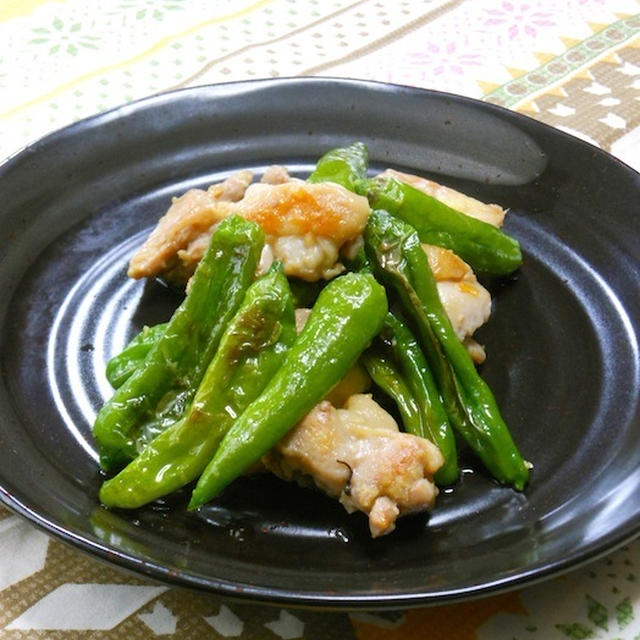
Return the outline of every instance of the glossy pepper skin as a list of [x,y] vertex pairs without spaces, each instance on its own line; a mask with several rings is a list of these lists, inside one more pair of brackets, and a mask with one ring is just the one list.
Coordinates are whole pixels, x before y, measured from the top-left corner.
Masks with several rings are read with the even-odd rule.
[[368,154],[366,146],[359,141],[347,147],[333,149],[321,157],[317,163],[316,168],[306,180],[311,183],[326,182],[334,182],[351,191],[357,192],[361,182],[366,179],[368,166]]
[[152,326],[146,326],[127,344],[123,350],[108,361],[106,368],[106,376],[109,382],[114,389],[119,388],[143,363],[148,353],[157,340],[163,335],[167,326],[167,322]]
[[523,263],[518,241],[491,225],[466,215],[405,183],[390,177],[367,179],[368,155],[366,146],[359,141],[349,146],[330,150],[318,162],[316,168],[308,178],[310,182],[334,182],[361,195],[367,196],[372,207],[386,210],[412,225],[417,231],[422,242],[444,247],[452,250],[472,266],[475,271],[493,275],[506,275],[517,269]]
[[501,482],[522,490],[527,482],[529,474],[528,465],[522,458],[502,418],[491,390],[479,375],[465,347],[457,337],[442,306],[434,278],[416,232],[411,226],[384,211],[376,210],[370,216],[365,233],[365,247],[374,266],[374,273],[398,293],[404,312],[412,318],[418,329],[421,344],[435,377],[452,425],[464,438],[494,477]]
[[453,484],[458,478],[459,473],[455,437],[445,409],[440,399],[439,391],[424,355],[416,339],[406,324],[395,315],[389,312],[377,340],[385,345],[387,351],[398,364],[399,371],[407,381],[407,385],[418,406],[421,419],[421,432],[410,432],[428,439],[439,447],[445,461],[435,477],[437,483],[441,485]]
[[127,462],[138,454],[136,442],[147,421],[153,421],[159,408],[166,404],[166,398],[184,408],[195,392],[217,348],[224,329],[235,313],[252,281],[264,242],[264,233],[259,226],[238,216],[231,216],[223,221],[213,235],[208,250],[196,269],[188,294],[171,318],[163,335],[153,344],[144,361],[101,409],[94,424],[93,432],[99,446],[101,464],[106,470]]
[[274,263],[269,272],[249,288],[239,309],[226,329],[215,356],[208,367],[189,409],[182,418],[160,434],[118,475],[104,483],[100,492],[100,501],[109,507],[136,508],[165,495],[196,479],[210,461],[222,439],[235,420],[260,393],[283,362],[286,353],[295,340],[295,323],[292,297],[281,263]]
[[427,243],[450,249],[468,263],[477,272],[494,275],[506,275],[517,269],[522,263],[522,257],[518,241],[491,225],[466,215],[405,183],[389,177],[378,177],[360,185],[360,193],[367,195],[372,208],[383,209],[406,222],[415,228],[421,241]]
[[387,311],[387,301],[384,288],[369,274],[348,273],[331,281],[320,294],[301,333],[288,353],[283,364],[263,392],[243,413],[228,432],[212,460],[203,473],[193,493],[189,508],[193,509],[208,501],[269,450],[341,380],[380,329]]
[[417,402],[411,391],[407,382],[394,361],[378,347],[372,345],[361,357],[360,361],[376,386],[378,387],[396,403],[405,431],[420,437],[426,437],[424,433],[425,429]]

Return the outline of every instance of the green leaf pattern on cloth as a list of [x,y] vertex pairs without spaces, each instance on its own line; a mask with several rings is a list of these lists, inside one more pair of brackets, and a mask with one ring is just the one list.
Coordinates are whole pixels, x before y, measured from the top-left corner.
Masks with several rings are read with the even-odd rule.
[[27,42],[30,44],[43,45],[48,45],[48,54],[52,55],[60,53],[65,53],[74,56],[78,54],[79,47],[83,47],[89,49],[98,49],[98,44],[100,40],[99,36],[93,34],[90,27],[84,28],[80,22],[75,22],[71,24],[66,24],[59,18],[55,18],[49,27],[37,27],[32,29],[32,32],[35,37]]
[[617,624],[620,629],[623,629],[629,625],[633,621],[634,617],[633,606],[629,597],[626,597],[615,606]]
[[609,617],[607,608],[587,593],[586,598],[588,610],[588,617],[591,622],[602,629],[607,630]]

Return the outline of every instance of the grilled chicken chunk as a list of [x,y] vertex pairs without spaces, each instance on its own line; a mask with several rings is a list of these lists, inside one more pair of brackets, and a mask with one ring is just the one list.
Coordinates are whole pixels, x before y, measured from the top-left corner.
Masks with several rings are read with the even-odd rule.
[[237,202],[243,198],[246,190],[253,180],[253,173],[249,170],[242,170],[237,172],[222,182],[217,184],[211,185],[207,190],[207,194],[214,200],[233,202]]
[[[308,184],[297,180],[274,184],[256,183],[246,188],[241,199],[231,200],[241,192],[236,186],[240,179],[238,174],[221,185],[215,185],[206,191],[193,189],[176,199],[147,240],[131,260],[128,273],[133,279],[161,275],[174,281],[183,282],[189,278],[206,249],[210,236],[218,223],[228,215],[238,214],[259,224],[265,230],[267,247],[260,267],[266,269],[274,258],[283,261],[286,274],[310,281],[332,278],[343,269],[337,260],[341,246],[356,240],[363,230],[370,211],[367,200],[333,183]],[[274,181],[285,177],[274,169],[268,179]],[[226,184],[232,180],[236,182],[233,186]]]
[[216,219],[215,208],[217,202],[236,202],[242,199],[246,190],[253,178],[253,172],[246,170],[238,172],[219,184],[211,185],[206,191],[199,189],[191,189],[181,196],[172,199],[172,204],[143,245],[132,258],[129,265],[128,275],[136,279],[161,275],[171,281],[186,282],[193,272],[195,267],[207,248],[211,233],[211,227],[220,220]]
[[291,181],[292,179],[287,170],[286,167],[279,165],[272,165],[266,169],[260,181],[263,183],[272,184],[280,184]]
[[338,498],[348,512],[359,510],[368,514],[370,531],[373,537],[385,535],[394,530],[397,517],[408,513],[428,510],[433,507],[438,490],[433,481],[433,475],[443,463],[442,455],[435,445],[425,439],[399,432],[396,421],[367,394],[355,394],[348,399],[344,408],[338,409],[326,400],[320,403],[273,449],[263,459],[265,466],[284,480],[295,480],[302,484],[314,484],[330,496]]
[[450,250],[427,244],[422,245],[427,257],[431,268],[434,274],[439,295],[444,308],[459,339],[464,342],[473,360],[477,363],[483,362],[485,358],[484,348],[472,338],[473,333],[488,320],[491,312],[491,298],[489,292],[477,280],[470,266]]

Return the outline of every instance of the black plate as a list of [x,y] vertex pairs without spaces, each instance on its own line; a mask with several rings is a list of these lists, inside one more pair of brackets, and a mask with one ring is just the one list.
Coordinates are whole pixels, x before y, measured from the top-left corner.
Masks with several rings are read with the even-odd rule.
[[[0,319],[2,323],[0,402],[0,496],[5,504],[46,530],[102,558],[153,577],[230,596],[301,605],[357,607],[387,607],[440,602],[516,586],[575,566],[630,539],[640,528],[640,416],[638,407],[640,302],[639,175],[596,148],[520,115],[469,99],[404,87],[324,79],[295,79],[203,87],[149,98],[83,121],[45,138],[10,159],[0,171]],[[355,140],[367,142],[375,169],[392,166],[434,177],[480,198],[511,207],[506,229],[522,241],[525,265],[515,277],[490,283],[495,299],[493,318],[481,334],[489,355],[483,371],[525,456],[536,465],[529,488],[523,494],[495,485],[471,460],[458,487],[441,495],[432,515],[405,518],[390,537],[371,541],[363,515],[348,516],[337,502],[266,476],[241,480],[199,515],[187,515],[184,494],[134,513],[103,511],[95,498],[101,481],[90,431],[93,414],[110,391],[103,374],[104,361],[144,324],[167,318],[177,301],[175,294],[155,283],[132,282],[124,276],[127,259],[173,196],[214,181],[238,168],[284,163],[303,176],[325,149]]]

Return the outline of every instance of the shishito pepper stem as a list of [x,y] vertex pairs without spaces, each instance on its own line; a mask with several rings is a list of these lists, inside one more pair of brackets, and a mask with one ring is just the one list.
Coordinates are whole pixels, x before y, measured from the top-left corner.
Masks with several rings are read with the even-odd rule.
[[[443,399],[453,426],[459,431],[495,478],[503,483],[511,484],[517,489],[523,489],[529,477],[528,465],[522,458],[501,415],[492,392],[479,375],[467,351],[455,334],[440,300],[434,278],[416,232],[411,226],[384,211],[372,211],[365,233],[365,246],[374,266],[374,272],[398,293],[405,312],[412,318],[418,327],[421,343],[438,382]],[[455,392],[457,398],[450,397]]]
[[100,501],[109,507],[137,508],[183,486],[198,477],[214,454],[217,447],[237,416],[257,397],[280,366],[295,337],[295,323],[292,297],[281,263],[274,263],[270,271],[249,288],[241,306],[226,329],[217,352],[207,370],[188,411],[181,419],[158,436],[118,475],[104,483],[100,492]]
[[302,331],[289,351],[283,364],[260,396],[246,409],[226,435],[214,457],[201,476],[191,498],[189,508],[194,509],[212,498],[271,448],[342,379],[380,329],[387,311],[387,301],[384,289],[370,274],[349,273],[330,282],[320,294]]
[[359,185],[359,192],[367,195],[372,207],[385,210],[411,225],[416,230],[421,241],[450,249],[471,265],[475,271],[495,275],[503,275],[513,272],[522,264],[522,256],[518,241],[491,225],[459,212],[433,197],[407,184],[386,176],[369,180]]
[[108,469],[128,461],[137,455],[136,441],[143,423],[153,418],[157,408],[164,396],[186,390],[194,393],[217,348],[224,329],[240,304],[247,289],[253,280],[264,241],[264,233],[259,226],[238,216],[231,216],[222,222],[212,237],[208,250],[196,269],[189,292],[170,320],[164,333],[153,345],[142,364],[115,393],[99,412],[92,430],[99,446],[102,466]]
[[366,146],[361,142],[356,142],[346,147],[333,149],[321,157],[317,163],[316,168],[306,180],[311,183],[326,182],[334,182],[351,191],[357,191],[359,184],[366,179],[368,164],[368,152]]

